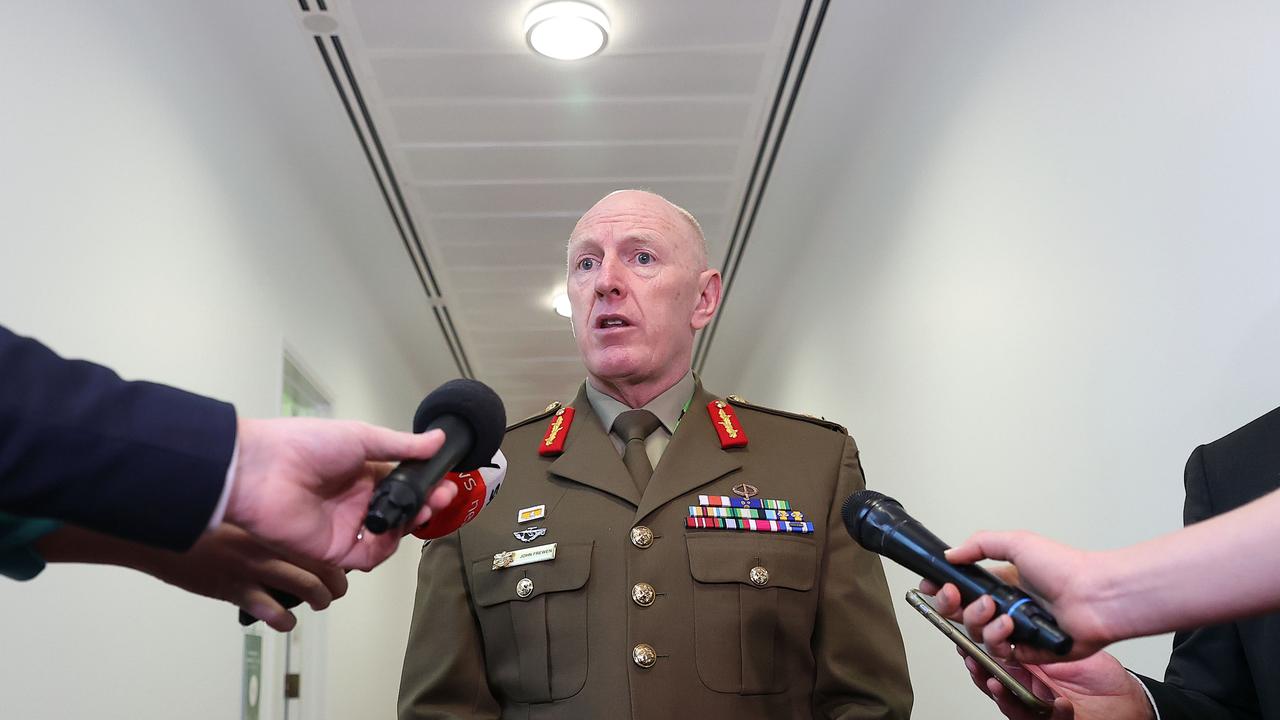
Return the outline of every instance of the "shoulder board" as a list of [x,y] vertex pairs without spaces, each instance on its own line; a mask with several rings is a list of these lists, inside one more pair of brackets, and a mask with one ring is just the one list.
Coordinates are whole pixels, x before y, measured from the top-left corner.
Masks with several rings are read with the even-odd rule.
[[549,417],[564,405],[559,402],[552,402],[541,412],[535,414],[510,425],[506,429],[506,433],[513,430],[536,421]]
[[750,403],[736,395],[730,395],[725,398],[734,406],[746,408],[778,416],[808,422],[847,435],[847,429],[839,424],[816,416],[800,413],[793,413]]

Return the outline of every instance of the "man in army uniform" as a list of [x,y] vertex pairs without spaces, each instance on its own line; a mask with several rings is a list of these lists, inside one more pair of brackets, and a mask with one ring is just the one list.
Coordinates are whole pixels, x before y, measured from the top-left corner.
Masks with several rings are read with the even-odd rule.
[[572,327],[589,376],[574,401],[509,427],[501,450],[510,462],[502,491],[474,522],[424,548],[400,691],[400,720],[431,718],[907,718],[912,699],[904,653],[879,559],[853,543],[840,521],[840,503],[864,484],[856,446],[839,425],[721,398],[705,391],[690,370],[694,333],[711,321],[720,300],[721,276],[707,265],[705,242],[694,217],[655,194],[623,190],[602,198],[577,224],[569,240],[567,286],[572,305]]

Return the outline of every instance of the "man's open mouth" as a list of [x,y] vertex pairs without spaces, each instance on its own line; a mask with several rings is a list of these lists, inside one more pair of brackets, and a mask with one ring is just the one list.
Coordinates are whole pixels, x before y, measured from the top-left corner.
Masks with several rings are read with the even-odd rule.
[[618,315],[602,315],[597,318],[596,325],[597,329],[611,329],[631,326],[631,324],[625,317]]

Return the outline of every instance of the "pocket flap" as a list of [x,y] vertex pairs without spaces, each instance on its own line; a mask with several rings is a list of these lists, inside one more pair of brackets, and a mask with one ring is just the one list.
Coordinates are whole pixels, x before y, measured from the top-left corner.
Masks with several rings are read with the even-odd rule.
[[[472,591],[475,603],[482,608],[510,601],[527,601],[547,593],[576,590],[582,588],[589,578],[593,542],[577,543],[559,542],[556,549],[556,557],[552,560],[539,562],[496,570],[492,570],[493,554],[471,561]],[[531,591],[526,598],[517,594],[517,584],[527,577],[532,583]]]
[[[691,575],[695,580],[705,583],[739,583],[754,587],[782,587],[795,590],[807,591],[813,587],[816,570],[817,547],[814,542],[805,539],[781,536],[771,536],[760,533],[741,533],[704,532],[686,535]],[[758,566],[767,570],[767,580],[762,584],[752,583],[752,570]]]

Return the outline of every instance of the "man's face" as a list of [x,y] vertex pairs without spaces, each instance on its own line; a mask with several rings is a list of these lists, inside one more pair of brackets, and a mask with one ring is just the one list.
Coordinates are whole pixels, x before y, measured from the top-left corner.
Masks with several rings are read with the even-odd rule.
[[[699,239],[683,217],[661,198],[644,192],[629,191],[607,196],[584,215],[569,238],[567,289],[572,308],[572,323],[578,347],[590,375],[610,383],[635,385],[672,375],[675,381],[690,368],[694,331],[708,323],[719,295],[718,274],[707,270]],[[714,274],[716,282],[710,308],[706,308],[703,290]]]

